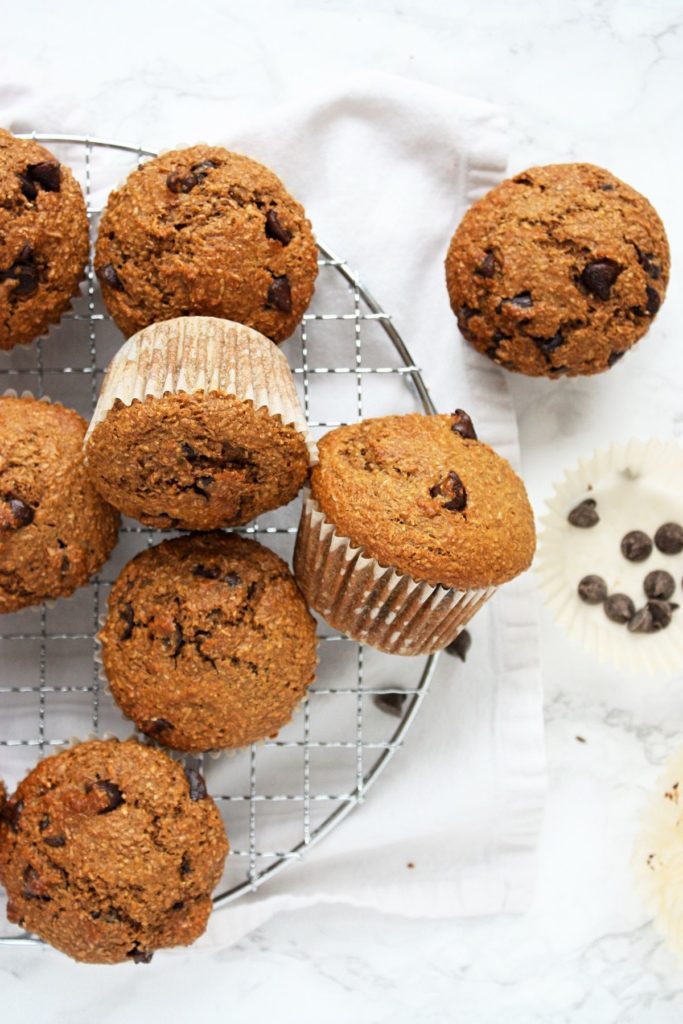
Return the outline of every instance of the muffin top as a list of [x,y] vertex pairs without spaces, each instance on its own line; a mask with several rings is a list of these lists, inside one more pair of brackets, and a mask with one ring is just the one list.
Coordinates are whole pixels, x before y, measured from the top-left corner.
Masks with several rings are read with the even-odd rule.
[[508,369],[536,376],[592,374],[609,369],[647,331],[664,298],[669,275],[669,248],[663,224],[647,199],[606,170],[589,164],[560,164],[528,169],[494,188],[467,212],[451,241],[446,261],[447,290],[462,333],[478,350]]
[[0,816],[0,880],[8,891],[8,919],[35,933],[78,961],[106,963],[148,960],[154,949],[193,942],[203,931],[211,908],[210,893],[220,878],[228,846],[221,818],[198,772],[172,760],[162,752],[130,740],[121,743],[114,739],[85,742],[41,761],[22,782]]
[[291,335],[310,301],[317,272],[317,249],[302,206],[290,196],[275,173],[253,160],[219,147],[201,145],[165,153],[132,172],[122,187],[111,194],[101,220],[96,248],[95,265],[107,307],[120,329],[128,336],[153,322],[192,314],[213,315],[254,327],[276,343]]
[[451,416],[412,414],[371,419],[332,430],[319,441],[319,464],[312,470],[311,493],[335,528],[382,565],[429,583],[457,589],[476,589],[504,583],[529,567],[535,547],[534,519],[523,483],[504,458],[476,439],[469,418],[459,410]]
[[81,189],[68,168],[56,160],[49,151],[34,141],[18,139],[0,128],[0,349],[9,349],[18,344],[26,344],[47,331],[50,324],[57,321],[77,292],[88,256],[89,237],[86,209]]
[[25,606],[70,594],[106,561],[116,542],[119,524],[119,514],[99,496],[87,477],[83,462],[82,446],[87,424],[77,413],[60,405],[25,397],[2,396],[0,400],[0,613],[14,611]]
[[243,746],[272,735],[287,722],[315,676],[316,658],[316,625],[285,562],[259,543],[234,535],[215,533],[176,538],[139,553],[123,570],[111,591],[107,621],[100,635],[104,665],[115,700],[140,729],[169,747],[192,751]]

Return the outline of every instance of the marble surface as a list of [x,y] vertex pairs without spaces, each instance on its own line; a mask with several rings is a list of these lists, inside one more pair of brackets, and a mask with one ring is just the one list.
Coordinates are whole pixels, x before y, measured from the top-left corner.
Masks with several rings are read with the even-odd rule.
[[[41,0],[32,6],[30,48],[21,6],[4,11],[4,40],[21,39],[23,49],[3,54],[3,76],[40,86],[46,97],[67,89],[74,98],[74,130],[78,128],[79,98],[99,98],[101,134],[126,138],[144,122],[150,142],[197,138],[227,95],[259,106],[335,74],[372,66],[508,105],[511,125],[511,170],[548,161],[578,158],[604,164],[653,199],[667,226],[674,256],[673,286],[651,335],[606,376],[552,384],[511,379],[520,425],[525,476],[537,509],[566,464],[601,443],[634,435],[683,435],[683,350],[679,343],[683,312],[676,270],[683,241],[683,211],[678,198],[683,50],[683,9],[679,0],[546,2],[382,2],[252,3],[245,8],[213,2],[183,13],[169,4],[120,2],[101,11],[108,44],[89,48],[95,23],[91,8],[67,2],[56,7]],[[353,909],[324,906],[279,916],[235,947],[203,957],[191,952],[160,959],[144,969],[79,968],[47,951],[3,950],[0,956],[0,997],[4,1018],[34,1022],[129,1021],[162,1009],[165,1020],[259,1019],[274,1012],[283,1020],[438,1021],[600,1024],[670,1024],[683,1014],[683,973],[658,937],[633,887],[629,858],[642,801],[666,756],[680,745],[683,726],[682,678],[654,681],[595,667],[544,614],[542,621],[549,786],[536,892],[529,912],[519,917],[455,921],[406,920]]]

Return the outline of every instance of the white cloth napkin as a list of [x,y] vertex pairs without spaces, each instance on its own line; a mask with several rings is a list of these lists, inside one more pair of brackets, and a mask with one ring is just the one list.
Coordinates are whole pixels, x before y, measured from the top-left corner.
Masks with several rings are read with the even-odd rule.
[[[323,901],[340,901],[418,917],[522,911],[531,893],[545,782],[538,642],[532,582],[528,575],[501,590],[472,623],[474,642],[466,666],[444,654],[422,709],[406,741],[364,803],[300,863],[289,868],[259,891],[215,914],[197,949],[231,943],[277,911]],[[197,102],[197,132],[270,164],[304,203],[319,238],[355,268],[392,317],[421,367],[439,412],[466,407],[481,437],[514,463],[518,461],[516,420],[502,372],[468,349],[460,338],[445,290],[443,262],[450,235],[467,206],[503,176],[506,162],[505,120],[496,107],[411,81],[368,73],[248,119],[226,101],[226,120],[210,128],[202,118],[200,96]],[[4,124],[17,130],[83,131],[86,115],[93,117],[87,131],[98,135],[97,103],[90,110],[81,96],[77,124],[52,94],[50,125],[36,117],[36,94],[0,92]],[[155,145],[137,132],[122,141]],[[165,139],[167,149],[179,139]]]

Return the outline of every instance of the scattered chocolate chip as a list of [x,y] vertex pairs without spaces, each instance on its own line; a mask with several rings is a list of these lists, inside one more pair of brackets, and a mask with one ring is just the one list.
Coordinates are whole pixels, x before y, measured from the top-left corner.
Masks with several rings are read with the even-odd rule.
[[623,269],[618,263],[610,259],[591,261],[585,266],[580,276],[580,280],[584,287],[592,294],[603,301],[609,299],[612,286]]
[[647,284],[646,289],[647,299],[646,308],[648,313],[653,316],[657,313],[660,307],[661,303],[660,295],[656,289]]
[[634,562],[640,562],[646,560],[652,552],[653,544],[649,536],[642,531],[634,530],[626,534],[621,541],[621,552],[627,560]]
[[449,471],[446,477],[431,487],[429,493],[432,499],[440,495],[449,499],[443,503],[442,507],[451,511],[461,511],[466,507],[467,501],[467,493],[464,485],[458,474],[454,471]]
[[606,616],[612,621],[616,623],[623,624],[629,622],[633,617],[636,611],[634,603],[627,595],[618,593],[609,596],[604,602],[603,606]]
[[648,597],[661,600],[667,600],[673,595],[675,588],[675,580],[671,574],[662,570],[653,570],[645,576],[644,585],[644,592]]
[[398,691],[381,694],[375,694],[373,698],[373,702],[379,710],[398,718],[402,717],[402,709],[407,696],[405,692]]
[[37,189],[36,185],[26,173],[19,173],[17,176],[20,182],[21,191],[25,198],[33,202],[37,196]]
[[624,351],[613,350],[608,357],[608,366],[611,367],[623,357],[625,353]]
[[61,169],[59,163],[55,161],[46,161],[33,164],[28,166],[26,175],[34,182],[41,186],[44,191],[51,192],[59,192],[61,188]]
[[470,439],[477,440],[477,435],[470,416],[463,409],[456,409],[451,415],[451,430],[465,439]]
[[631,633],[650,633],[654,631],[653,617],[649,605],[646,605],[636,612],[628,623],[627,628]]
[[235,571],[231,571],[226,574],[225,578],[225,582],[231,587],[235,587],[241,583],[241,578]]
[[192,571],[194,576],[206,579],[213,580],[217,579],[220,575],[220,568],[217,566],[206,566],[202,564],[198,564],[194,566]]
[[0,504],[0,531],[12,531],[20,529],[30,525],[33,521],[35,513],[33,508],[22,500],[11,495],[7,495]]
[[651,599],[647,604],[652,620],[653,631],[658,631],[668,627],[672,619],[672,615],[677,606],[665,600]]
[[96,789],[102,791],[106,796],[108,801],[105,807],[96,812],[100,815],[110,813],[119,807],[124,801],[123,795],[120,789],[116,784],[109,780],[98,780],[93,783],[86,786],[86,793]]
[[472,639],[471,635],[467,629],[463,629],[450,644],[446,646],[445,651],[450,655],[457,657],[464,663],[472,643]]
[[683,549],[683,527],[676,523],[671,522],[664,524],[657,529],[654,539],[657,549],[662,553],[674,555],[679,554]]
[[61,848],[66,844],[66,840],[64,835],[56,835],[52,836],[48,836],[43,839],[43,842],[47,845],[52,848]]
[[638,257],[638,261],[650,278],[657,281],[661,276],[661,268],[659,262],[657,261],[654,253],[644,253],[639,249],[637,249]]
[[577,590],[580,599],[586,603],[592,605],[600,604],[606,599],[608,591],[606,583],[603,578],[597,575],[587,575],[579,582]]
[[595,526],[599,521],[599,516],[597,511],[595,499],[587,498],[582,501],[574,508],[569,513],[567,517],[569,523],[575,527],[584,528],[589,528]]
[[475,274],[485,278],[493,278],[495,271],[495,259],[492,250],[487,250],[483,260],[475,270]]
[[129,639],[132,635],[135,623],[133,606],[129,603],[126,603],[119,608],[119,617],[124,623],[124,628],[122,632],[119,636],[119,640],[124,641]]
[[292,238],[292,233],[282,225],[274,209],[270,209],[266,215],[265,224],[265,232],[267,237],[280,242],[283,246],[287,246]]
[[180,866],[180,876],[184,877],[192,872],[191,861],[187,853],[183,853]]
[[185,766],[185,772],[188,782],[190,799],[193,801],[199,801],[207,797],[207,789],[205,781],[203,777],[197,768],[190,766]]
[[103,282],[110,287],[118,291],[124,291],[124,287],[115,269],[112,264],[106,264],[95,271],[100,281]]
[[177,172],[172,172],[167,176],[166,183],[167,188],[174,194],[185,193],[189,193],[204,178],[192,173],[183,176]]
[[502,299],[501,306],[504,304],[511,305],[523,309],[531,308],[533,305],[533,301],[530,292],[524,291],[511,298],[506,298]]
[[267,305],[275,308],[284,313],[291,313],[292,309],[291,294],[290,284],[286,275],[282,275],[274,277],[269,288],[267,298]]
[[8,800],[0,810],[0,820],[7,824],[14,833],[18,832],[19,822],[24,806],[22,799],[16,801]]
[[150,963],[153,957],[153,952],[148,952],[134,947],[127,952],[126,956],[137,964],[146,964]]
[[543,355],[548,356],[558,348],[562,346],[565,342],[561,330],[558,330],[555,335],[549,338],[540,336],[533,336],[532,339],[537,347]]

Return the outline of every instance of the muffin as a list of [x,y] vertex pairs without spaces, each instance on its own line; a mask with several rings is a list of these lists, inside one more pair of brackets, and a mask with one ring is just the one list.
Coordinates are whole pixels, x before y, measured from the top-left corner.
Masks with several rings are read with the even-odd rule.
[[200,145],[165,153],[132,172],[122,187],[110,195],[100,223],[94,263],[108,310],[126,337],[160,320],[189,315],[208,315],[233,320],[252,327],[278,343],[291,335],[311,299],[317,271],[317,249],[303,207],[291,197],[273,171],[251,159],[219,147]]
[[507,369],[533,376],[557,377],[599,373],[613,366],[648,329],[665,296],[670,266],[669,249],[664,227],[653,207],[643,196],[604,169],[588,164],[561,164],[532,168],[495,187],[468,211],[452,238],[446,261],[447,289],[462,334],[476,349]]
[[13,612],[23,607],[70,594],[85,583],[107,560],[117,541],[119,514],[100,497],[90,482],[84,468],[82,446],[87,424],[77,413],[62,406],[28,396],[21,397],[0,396],[0,613]]
[[107,621],[100,635],[103,662],[113,696],[121,708],[137,727],[164,745],[185,751],[240,747],[275,734],[290,718],[314,678],[316,663],[316,627],[287,565],[273,552],[254,541],[222,533],[178,537],[139,553],[123,570],[111,591]]
[[306,423],[285,357],[267,338],[238,324],[212,318],[181,318],[150,326],[129,340],[117,353],[108,369],[86,441],[86,462],[92,482],[105,499],[125,513],[153,527],[204,530],[243,524],[264,512],[288,503],[297,495],[307,475],[310,457]]
[[534,520],[523,483],[504,459],[478,440],[469,415],[458,409],[453,415],[399,415],[367,420],[333,430],[319,441],[319,461],[311,474],[311,492],[303,509],[294,558],[295,575],[309,603],[330,623],[353,638],[396,654],[424,654],[446,647],[497,586],[515,577],[530,565],[535,545]]
[[0,880],[8,892],[8,920],[32,932],[76,960],[91,963],[148,962],[156,949],[193,943],[204,931],[212,906],[210,895],[221,876],[228,845],[220,816],[197,769],[185,768],[162,752],[133,741],[88,741],[41,761],[21,783],[0,819]]
[[88,223],[82,190],[69,169],[57,161],[49,151],[34,141],[18,139],[0,128],[0,349],[10,349],[19,344],[26,344],[47,331],[50,324],[57,322],[77,292],[88,257],[89,245]]

